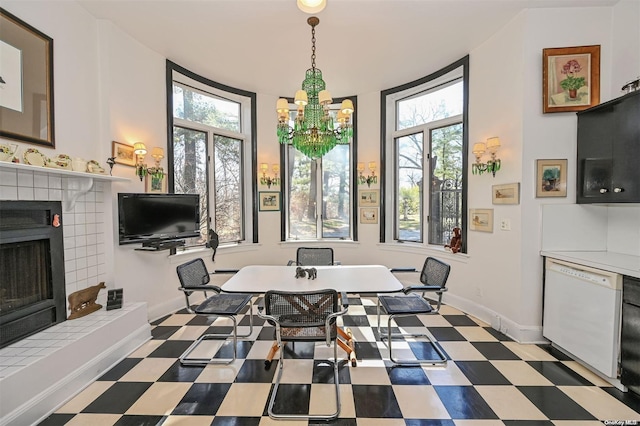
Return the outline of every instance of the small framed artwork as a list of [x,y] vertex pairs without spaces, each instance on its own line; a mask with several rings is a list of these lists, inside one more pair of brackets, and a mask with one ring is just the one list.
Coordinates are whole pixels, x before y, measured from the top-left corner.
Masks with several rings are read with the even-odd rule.
[[46,146],[51,148],[55,148],[54,115],[53,47],[53,39],[0,7],[0,80],[0,137]]
[[543,48],[543,113],[564,112],[574,112],[583,110],[598,104],[600,99],[600,45],[559,48]]
[[469,217],[470,219],[470,230],[475,231],[488,232],[493,233],[493,209],[470,209]]
[[379,207],[379,190],[363,190],[359,191],[359,205],[362,207],[366,206],[369,207]]
[[492,204],[519,204],[520,190],[520,183],[511,183],[513,184],[493,185],[492,188]]
[[112,157],[116,157],[114,159],[115,163],[124,165],[129,166],[135,166],[136,162],[136,157],[134,153],[134,149],[132,145],[127,144],[114,141],[112,141]]
[[259,211],[279,211],[280,209],[281,200],[280,196],[280,192],[268,192],[259,192]]
[[148,193],[167,193],[167,182],[166,175],[163,173],[162,175],[158,174],[150,174],[148,173],[145,177],[145,191]]
[[537,159],[536,190],[536,197],[540,198],[545,197],[567,197],[567,159],[561,159],[551,160],[545,159]]
[[360,211],[360,223],[367,224],[377,224],[378,222],[378,209],[376,208],[361,208]]

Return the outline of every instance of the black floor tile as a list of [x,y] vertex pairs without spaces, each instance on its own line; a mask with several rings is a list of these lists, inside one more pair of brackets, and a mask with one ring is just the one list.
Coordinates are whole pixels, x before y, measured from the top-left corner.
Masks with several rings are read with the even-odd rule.
[[598,420],[589,413],[558,388],[551,386],[518,386],[517,388],[546,416],[552,420]]
[[275,327],[265,325],[261,330],[258,335],[256,340],[275,340]]
[[52,414],[44,420],[37,425],[39,426],[62,426],[68,423],[76,414]]
[[503,420],[503,423],[507,426],[553,426],[553,422],[546,420]]
[[115,366],[110,369],[97,380],[99,381],[117,381],[142,360],[142,358],[125,358]]
[[191,320],[186,323],[186,325],[191,326],[209,326],[219,317],[215,316],[211,315],[212,316],[204,315],[195,315]]
[[310,420],[308,424],[310,426],[322,426],[326,425],[339,426],[358,426],[357,422],[355,418],[339,418],[332,421]]
[[[314,365],[312,379],[312,383],[327,383],[334,384],[334,371],[333,362],[330,360],[314,360]],[[351,384],[350,380],[349,365],[348,361],[339,359],[338,364],[338,380],[340,384]]]
[[611,395],[615,398],[622,402],[629,407],[639,413],[640,413],[640,395],[636,394],[631,391],[623,392],[618,389],[614,387],[604,387],[603,390]]
[[473,386],[433,386],[452,419],[498,419],[498,417]]
[[494,337],[500,341],[512,341],[512,339],[507,336],[499,331],[496,330],[491,327],[483,327],[485,331],[486,331]]
[[466,315],[442,315],[442,317],[446,319],[452,326],[478,326],[478,324]]
[[260,421],[262,417],[236,417],[220,416],[216,416],[212,422],[211,426],[259,426]]
[[470,382],[474,385],[507,385],[512,384],[488,361],[456,361],[456,364]]
[[394,322],[400,327],[424,327],[424,323],[422,323],[418,317],[414,315],[410,316],[402,317],[398,317],[394,318]]
[[315,351],[315,342],[287,342],[284,346],[284,359],[313,359]]
[[561,351],[549,344],[540,344],[538,346],[546,351],[553,356],[559,361],[570,361],[573,359]]
[[405,425],[408,426],[455,426],[454,420],[444,419],[405,419]]
[[348,297],[349,306],[361,306],[362,304],[362,299],[359,297]]
[[472,345],[484,356],[489,360],[520,360],[520,358],[500,342],[471,342]]
[[440,341],[467,341],[455,328],[451,327],[428,327],[429,332],[434,336],[435,340]]
[[365,342],[355,341],[354,345],[356,353],[357,360],[370,359],[382,359],[382,356],[376,344],[371,342]]
[[426,341],[421,341],[409,342],[409,346],[415,357],[420,360],[439,360],[441,359],[438,353],[433,346],[437,346],[444,354],[446,359],[451,359],[437,341],[432,343],[425,340]]
[[[250,325],[250,319],[249,315],[245,315],[239,320],[237,325],[240,326],[244,326],[249,327]],[[265,322],[266,321],[260,318],[254,313],[253,318],[253,323],[254,327],[258,327],[262,326]]]
[[82,413],[99,413],[124,414],[140,397],[153,383],[148,382],[116,382],[98,397],[83,410]]
[[182,327],[179,326],[156,326],[151,329],[151,334],[153,339],[165,340],[172,336],[176,332]]
[[152,326],[156,326],[160,324],[168,318],[172,316],[172,314],[168,314],[170,315],[166,315],[154,321],[150,322],[151,327]]
[[204,366],[182,366],[179,360],[178,360],[156,381],[161,382],[194,382],[204,369]]
[[393,385],[431,385],[423,369],[418,366],[416,367],[393,366],[391,367],[387,367],[387,372],[389,376],[390,380]]
[[344,327],[366,327],[370,325],[367,315],[347,315],[342,317]]
[[194,383],[180,401],[171,414],[176,415],[215,415],[228,391],[231,386],[229,383]]
[[556,385],[571,386],[587,386],[592,385],[592,383],[561,362],[547,361],[527,361],[527,363],[551,382]]
[[[309,413],[309,408],[311,385],[309,384],[281,384],[278,389],[273,408],[274,414],[289,414],[304,415]],[[327,411],[331,411],[331,407],[334,407],[335,402],[327,402],[328,407]],[[263,414],[267,416],[267,406],[265,406],[265,410]],[[273,392],[275,386],[272,386],[271,392]],[[268,401],[271,399],[271,393],[270,395]]]
[[131,415],[123,415],[113,426],[160,426],[164,421],[166,417],[160,416]]
[[147,356],[150,358],[177,358],[189,348],[193,341],[179,340],[168,340],[164,342],[150,354]]
[[236,383],[271,383],[273,380],[274,374],[278,366],[279,360],[275,359],[274,360],[269,368],[265,368],[264,360],[260,360],[246,359],[243,364],[235,379]]
[[402,414],[391,386],[365,385],[352,385],[356,416],[356,418],[402,418]]
[[[222,359],[233,359],[233,339],[229,338],[219,349],[213,358]],[[238,339],[236,349],[236,356],[238,359],[242,359],[246,358],[253,345],[252,341]]]

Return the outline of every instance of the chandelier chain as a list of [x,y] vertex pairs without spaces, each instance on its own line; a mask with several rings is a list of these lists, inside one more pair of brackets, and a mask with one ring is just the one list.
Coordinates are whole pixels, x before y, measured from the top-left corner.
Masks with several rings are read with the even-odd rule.
[[315,69],[316,67],[315,63],[316,55],[316,48],[315,44],[316,40],[315,35],[315,25],[312,25],[312,50],[311,61],[312,69],[316,70]]

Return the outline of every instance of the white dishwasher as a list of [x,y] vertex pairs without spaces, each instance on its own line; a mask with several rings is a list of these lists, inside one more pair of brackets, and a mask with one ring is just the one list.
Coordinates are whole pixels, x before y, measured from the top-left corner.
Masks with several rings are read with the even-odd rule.
[[544,295],[543,336],[562,349],[608,377],[615,379],[618,375],[618,365],[620,345],[620,332],[622,276],[614,273],[554,259],[547,258],[545,266],[545,284]]

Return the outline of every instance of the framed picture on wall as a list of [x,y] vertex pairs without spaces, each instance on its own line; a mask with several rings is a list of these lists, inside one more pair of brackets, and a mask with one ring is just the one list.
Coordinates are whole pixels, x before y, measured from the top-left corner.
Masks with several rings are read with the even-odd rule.
[[469,216],[469,229],[473,231],[489,232],[492,233],[493,231],[493,209],[470,209]]
[[148,173],[145,177],[145,191],[148,193],[167,193],[167,180],[165,174],[152,174]]
[[0,129],[0,136],[7,138],[55,148],[53,81],[53,39],[0,7],[0,121],[3,125]]
[[558,159],[554,160],[540,159],[536,161],[537,166],[536,181],[536,198],[553,197],[567,197],[567,159]]
[[557,48],[543,48],[543,113],[580,111],[598,104],[600,97],[600,45]]
[[360,206],[365,207],[363,206],[372,207],[379,207],[379,190],[359,190],[359,202]]
[[520,188],[520,183],[511,183],[513,184],[492,185],[492,204],[519,204]]
[[112,155],[116,164],[119,164],[129,166],[135,166],[136,162],[136,157],[134,153],[134,149],[132,145],[127,144],[114,141],[112,141]]
[[376,208],[361,208],[360,211],[360,223],[365,224],[377,224],[378,222],[378,209]]
[[263,192],[259,192],[259,211],[280,211],[280,192],[273,192],[265,191]]

